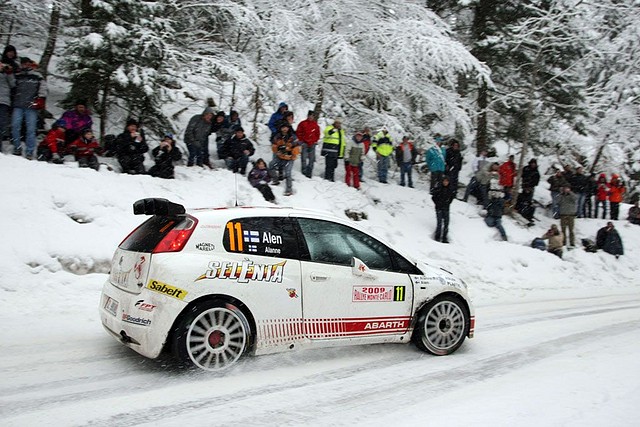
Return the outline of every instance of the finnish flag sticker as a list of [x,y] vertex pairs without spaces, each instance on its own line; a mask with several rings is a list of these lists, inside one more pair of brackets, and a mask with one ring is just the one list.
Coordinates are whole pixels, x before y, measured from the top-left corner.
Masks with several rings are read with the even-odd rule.
[[259,235],[259,231],[251,230],[244,230],[243,233],[244,242],[251,243],[260,243]]

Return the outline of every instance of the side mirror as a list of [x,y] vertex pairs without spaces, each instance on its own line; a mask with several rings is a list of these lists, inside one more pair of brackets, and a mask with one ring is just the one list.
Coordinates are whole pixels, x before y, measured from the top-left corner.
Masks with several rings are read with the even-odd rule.
[[352,257],[351,261],[352,273],[356,276],[372,279],[376,279],[377,276],[373,274],[363,261],[355,257]]

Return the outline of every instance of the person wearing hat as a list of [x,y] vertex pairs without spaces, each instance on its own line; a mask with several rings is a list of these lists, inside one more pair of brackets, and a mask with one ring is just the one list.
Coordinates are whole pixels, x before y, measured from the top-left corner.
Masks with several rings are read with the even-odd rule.
[[14,150],[13,154],[22,156],[22,127],[24,122],[26,126],[26,132],[25,136],[26,146],[26,156],[29,160],[33,159],[36,146],[36,133],[38,121],[38,111],[45,109],[45,102],[47,94],[47,85],[42,75],[36,70],[37,64],[28,58],[22,57],[20,63],[20,67],[15,74],[15,87],[12,107],[13,107],[12,117],[11,121]]
[[426,162],[430,172],[431,172],[430,181],[430,189],[433,189],[440,181],[444,173],[446,165],[445,156],[446,158],[446,149],[443,145],[444,139],[440,134],[436,134],[434,139],[435,144],[426,152]]
[[595,195],[595,212],[594,218],[597,218],[598,216],[599,207],[602,206],[602,219],[606,219],[607,209],[607,202],[609,195],[609,184],[605,173],[601,173],[598,178],[596,186]]
[[82,130],[84,129],[93,127],[93,122],[90,110],[88,108],[88,100],[80,99],[75,101],[73,109],[65,111],[61,117],[61,119],[66,121],[67,126],[65,138],[67,143],[70,143],[79,137]]
[[271,116],[268,123],[268,126],[271,132],[270,140],[272,140],[276,133],[280,130],[279,126],[279,122],[283,119],[285,111],[288,111],[288,105],[284,102],[280,102],[275,112]]
[[66,139],[66,130],[67,124],[65,120],[59,119],[53,124],[51,129],[38,146],[38,155],[37,159],[40,161],[51,161],[58,164],[63,162],[60,153],[64,153],[66,145],[65,141]]
[[393,151],[393,138],[385,126],[374,136],[374,138],[371,147],[376,153],[378,179],[380,183],[387,183],[387,176],[390,163],[390,158]]
[[347,186],[352,186],[359,190],[360,186],[359,166],[364,157],[363,132],[358,131],[352,139],[346,144],[345,153],[345,166],[346,170],[345,179]]
[[255,153],[255,148],[251,141],[245,136],[244,129],[240,126],[235,129],[234,135],[227,139],[222,146],[220,150],[220,155],[221,159],[224,159],[227,166],[233,173],[238,173],[245,175],[247,165],[249,161],[249,157]]
[[279,185],[279,170],[282,168],[286,182],[286,188],[284,194],[286,196],[292,195],[292,177],[291,175],[293,164],[300,151],[300,147],[294,136],[290,126],[287,122],[280,124],[280,129],[274,137],[272,148],[274,154],[274,158],[269,165],[269,170],[273,180],[273,185]]
[[569,242],[571,248],[575,247],[574,225],[577,212],[577,198],[576,194],[572,192],[570,184],[566,183],[561,187],[558,197],[557,198],[558,210],[561,226],[561,230],[564,236],[563,243],[566,246],[567,229],[569,233]]
[[407,178],[408,187],[413,189],[412,172],[412,168],[415,163],[417,155],[417,151],[413,143],[408,136],[404,136],[401,143],[396,148],[396,161],[401,173],[400,185],[405,187],[405,175]]
[[621,178],[616,174],[612,174],[611,179],[609,186],[609,195],[610,217],[613,220],[618,220],[619,216],[619,204],[623,201],[623,197],[626,191],[626,188]]
[[148,174],[155,177],[170,179],[174,179],[174,167],[173,162],[181,160],[182,154],[179,148],[175,146],[176,141],[172,133],[166,133],[159,145],[152,150],[152,156],[156,164],[149,169]]
[[144,165],[144,155],[149,149],[144,135],[144,131],[140,129],[138,121],[132,118],[128,118],[126,124],[124,132],[119,135],[116,139],[116,156],[121,166],[124,173],[131,174],[145,174],[146,172]]
[[301,145],[301,170],[302,174],[309,178],[311,178],[315,161],[316,147],[320,137],[320,128],[317,122],[316,116],[314,110],[309,110],[308,113],[307,118],[299,123],[296,132],[297,137]]
[[327,126],[324,130],[323,144],[321,152],[321,155],[325,157],[325,168],[324,179],[331,181],[334,181],[335,177],[334,175],[339,159],[343,158],[345,149],[346,139],[345,131],[342,127],[342,121],[339,119],[335,119],[332,125]]
[[81,136],[69,145],[68,148],[74,155],[76,161],[77,161],[80,168],[91,168],[97,171],[100,166],[96,155],[101,153],[102,149],[98,141],[94,138],[92,130],[87,128],[81,132]]
[[445,175],[442,179],[442,182],[431,191],[432,199],[434,203],[435,207],[437,222],[435,237],[436,242],[449,243],[448,239],[448,235],[450,212],[450,205],[455,197],[456,192],[452,185],[451,185],[449,177]]
[[206,156],[208,162],[208,151],[209,137],[213,131],[213,119],[215,112],[211,107],[206,107],[201,114],[194,115],[190,120],[184,132],[184,141],[189,152],[187,166],[190,167],[195,165],[199,166],[203,166],[205,157],[204,151],[204,147],[207,147]]

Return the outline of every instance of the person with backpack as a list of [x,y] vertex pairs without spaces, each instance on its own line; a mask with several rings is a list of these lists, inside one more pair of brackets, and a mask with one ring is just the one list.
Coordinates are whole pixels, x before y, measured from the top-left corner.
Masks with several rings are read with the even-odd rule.
[[60,164],[64,162],[61,156],[66,150],[65,142],[66,140],[66,128],[67,124],[65,120],[59,118],[53,125],[51,129],[38,146],[38,161],[52,161],[53,163]]
[[91,129],[86,129],[81,132],[80,137],[70,144],[68,146],[68,150],[72,152],[80,168],[91,168],[98,171],[100,166],[96,155],[101,153],[102,149],[99,143],[94,137]]
[[47,85],[41,73],[37,71],[37,64],[28,58],[24,57],[20,59],[20,67],[15,74],[15,85],[13,101],[12,105],[13,109],[11,122],[14,150],[12,154],[22,156],[22,129],[23,121],[26,125],[26,132],[25,136],[26,146],[26,157],[29,161],[34,158],[34,152],[36,148],[36,134],[38,122],[38,112],[44,109],[47,95]]
[[174,179],[174,165],[173,163],[181,160],[182,156],[180,149],[175,146],[176,142],[172,133],[167,133],[163,138],[159,145],[153,149],[151,153],[156,164],[149,169],[148,174],[154,177],[169,179]]
[[563,233],[559,230],[556,224],[552,224],[549,229],[541,238],[550,242],[547,247],[547,251],[561,258],[563,253],[564,237]]

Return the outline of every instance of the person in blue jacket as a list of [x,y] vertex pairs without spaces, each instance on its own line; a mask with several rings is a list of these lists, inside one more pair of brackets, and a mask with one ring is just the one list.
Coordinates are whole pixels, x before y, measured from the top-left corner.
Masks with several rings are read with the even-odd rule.
[[431,191],[435,186],[441,182],[445,169],[446,162],[445,164],[446,149],[442,145],[445,139],[437,133],[434,138],[436,144],[428,150],[426,154],[426,159],[427,165],[431,173],[430,186]]

